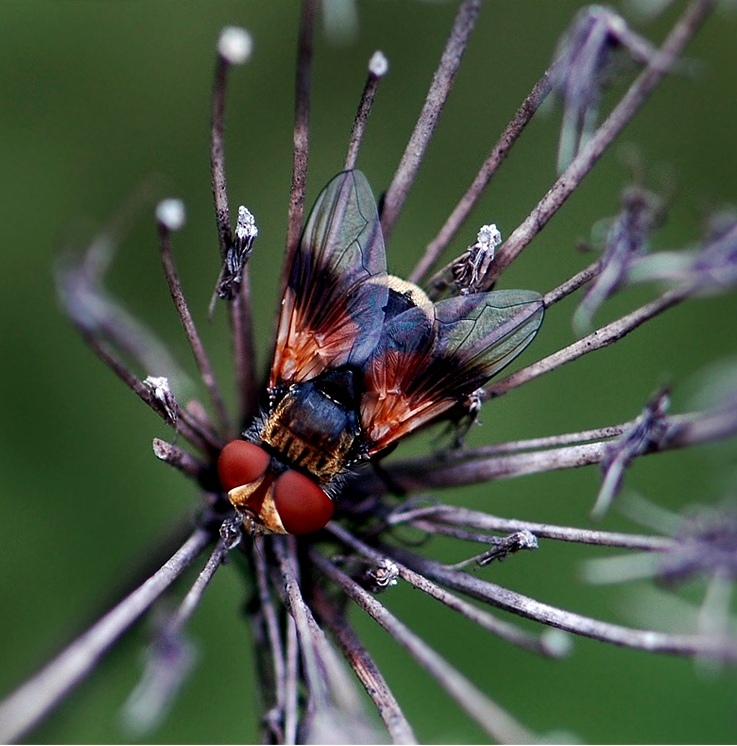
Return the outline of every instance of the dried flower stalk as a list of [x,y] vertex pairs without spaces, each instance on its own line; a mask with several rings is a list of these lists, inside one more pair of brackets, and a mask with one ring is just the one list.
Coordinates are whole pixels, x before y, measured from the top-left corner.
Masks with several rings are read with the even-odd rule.
[[[196,401],[181,405],[166,376],[149,368],[159,344],[103,292],[92,248],[81,262],[59,276],[69,317],[98,357],[186,443],[153,440],[156,456],[198,482],[204,495],[200,525],[170,561],[0,705],[0,736],[7,741],[20,739],[90,672],[102,655],[210,543],[216,544],[208,563],[160,635],[159,645],[182,642],[186,625],[216,570],[236,543],[253,592],[248,612],[260,675],[263,737],[267,742],[292,743],[329,737],[378,739],[367,705],[374,706],[393,743],[418,742],[400,702],[352,625],[352,609],[366,613],[394,638],[493,739],[527,743],[538,737],[470,681],[391,612],[391,586],[403,581],[501,640],[542,656],[561,657],[568,651],[557,630],[639,650],[731,662],[737,660],[737,641],[714,608],[726,608],[737,527],[724,510],[716,521],[683,519],[673,533],[624,533],[506,518],[422,498],[428,490],[596,464],[604,471],[598,514],[614,507],[629,464],[647,455],[720,439],[737,434],[737,411],[731,400],[685,414],[668,414],[666,392],[660,392],[631,420],[597,428],[389,462],[373,471],[357,470],[339,494],[337,518],[316,536],[243,535],[215,475],[215,462],[222,445],[255,414],[257,397],[248,270],[250,248],[231,227],[225,168],[224,111],[228,69],[243,56],[243,36],[231,29],[237,47],[220,46],[212,95],[211,166],[221,274],[218,293],[229,306],[238,408],[231,416],[181,289],[169,241],[172,226],[159,220],[160,251],[168,284],[213,414]],[[433,295],[453,293],[459,276],[474,276],[461,293],[490,287],[557,211],[674,65],[715,5],[714,0],[692,0],[658,50],[639,37],[613,14],[575,28],[566,48],[525,99],[469,187],[418,262],[411,278],[421,281],[461,227],[505,157],[554,85],[560,85],[578,32],[595,68],[615,43],[645,67],[598,128],[598,91],[591,92],[588,108],[575,107],[566,115],[577,144],[569,166],[504,244],[465,274],[451,271],[474,259],[462,254],[427,283]],[[698,575],[709,581],[700,623],[692,633],[676,634],[615,624],[547,604],[482,578],[491,561],[538,548],[538,539],[617,548],[649,563],[640,573],[672,583]],[[655,261],[645,252],[644,240],[657,221],[644,222],[622,220],[621,230],[642,239],[626,256],[612,251],[551,290],[542,299],[548,312],[557,312],[559,301],[588,285],[590,291],[577,319],[590,323],[597,308],[622,287],[642,281],[667,280],[671,285],[650,301],[563,348],[477,391],[475,405],[506,393],[543,374],[614,343],[668,309],[704,293],[732,289],[736,227],[729,222],[684,261]],[[406,200],[452,86],[482,4],[476,0],[463,1],[416,125],[384,200],[381,225],[388,239]],[[303,222],[309,145],[310,89],[317,2],[304,0],[298,41],[293,169],[286,240],[286,268],[295,254]],[[350,170],[356,163],[383,66],[373,62],[359,105],[344,164]],[[459,560],[443,564],[395,539],[399,527],[454,541]],[[177,682],[155,673],[164,669],[154,645],[151,655],[152,698],[164,701]],[[487,610],[485,606],[542,624],[534,633]],[[368,693],[360,699],[345,666]]]

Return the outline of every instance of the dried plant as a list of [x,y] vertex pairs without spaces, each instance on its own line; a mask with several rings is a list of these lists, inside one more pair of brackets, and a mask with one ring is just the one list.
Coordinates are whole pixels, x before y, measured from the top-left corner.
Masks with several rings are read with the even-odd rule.
[[[104,289],[109,245],[95,241],[81,257],[64,259],[57,276],[65,311],[91,349],[175,433],[170,441],[154,438],[154,455],[199,484],[203,505],[195,527],[170,559],[0,705],[0,735],[11,742],[29,732],[96,667],[111,647],[207,551],[210,558],[176,608],[160,620],[147,656],[144,676],[126,708],[132,727],[143,729],[157,723],[193,665],[186,625],[226,557],[242,572],[258,670],[262,739],[273,743],[316,742],[416,742],[413,726],[401,707],[407,692],[393,693],[356,624],[358,610],[377,623],[494,741],[527,743],[547,736],[534,731],[521,707],[511,715],[493,699],[499,693],[479,686],[405,623],[393,606],[393,587],[401,583],[420,591],[459,615],[446,634],[461,635],[467,621],[514,646],[548,658],[564,657],[576,635],[636,650],[731,664],[737,657],[737,640],[730,626],[729,591],[736,568],[737,522],[728,503],[664,520],[654,504],[620,499],[630,465],[646,456],[728,438],[737,432],[735,389],[729,386],[690,412],[670,412],[670,388],[661,387],[635,412],[595,428],[542,437],[530,423],[528,438],[471,448],[463,443],[467,428],[483,403],[614,343],[673,307],[704,295],[730,292],[737,280],[737,219],[727,211],[713,214],[700,242],[668,252],[650,250],[651,240],[666,219],[668,201],[637,181],[622,192],[620,213],[603,226],[598,254],[570,278],[541,289],[546,315],[570,318],[580,338],[546,356],[531,348],[538,359],[492,380],[474,393],[462,422],[452,422],[452,446],[424,456],[385,459],[375,470],[360,468],[340,486],[334,519],[322,531],[305,536],[266,534],[234,512],[217,478],[217,454],[257,415],[261,383],[254,349],[249,260],[259,252],[257,218],[240,206],[234,227],[225,173],[224,113],[229,72],[250,55],[250,36],[232,27],[220,37],[212,98],[211,161],[220,268],[211,312],[226,307],[231,331],[237,404],[230,408],[181,287],[170,240],[185,222],[182,203],[161,201],[156,212],[160,254],[168,286],[197,369],[204,401],[186,400],[171,375],[167,349]],[[716,6],[712,0],[690,0],[659,44],[642,39],[612,10],[588,7],[577,16],[550,66],[524,100],[446,221],[427,244],[410,276],[433,299],[506,287],[504,272],[538,236],[665,77],[677,69],[687,46]],[[543,565],[551,542],[615,549],[618,554],[588,564],[588,577],[599,584],[646,577],[674,590],[693,577],[705,579],[707,589],[697,624],[687,632],[629,626],[543,602],[494,582],[495,561],[533,549]],[[655,524],[648,533],[609,530],[566,525],[502,517],[443,501],[444,489],[586,466],[599,465],[602,485],[590,498],[591,516],[603,519],[617,506]],[[559,155],[560,176],[500,245],[489,227],[469,229],[468,216],[525,128],[549,96],[558,95],[564,110]],[[462,1],[413,133],[381,201],[381,227],[388,246],[456,77],[482,5],[480,0]],[[318,3],[304,0],[298,44],[293,162],[284,265],[290,267],[305,220],[313,39]],[[376,90],[388,67],[379,53],[372,58],[342,168],[355,169]],[[596,318],[623,289],[643,285],[653,294],[645,302],[596,328]],[[621,58],[638,69],[633,79],[605,114]],[[455,237],[471,232],[470,248],[449,261],[448,249]],[[499,671],[499,687],[513,672]],[[373,704],[385,730],[367,709]],[[577,297],[577,309],[561,301]]]

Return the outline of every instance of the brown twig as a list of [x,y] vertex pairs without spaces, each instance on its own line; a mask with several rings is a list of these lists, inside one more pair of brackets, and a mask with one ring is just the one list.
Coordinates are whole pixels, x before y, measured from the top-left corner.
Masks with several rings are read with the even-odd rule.
[[361,608],[383,627],[395,641],[407,650],[410,654],[485,731],[500,742],[511,743],[531,743],[536,737],[505,712],[392,614],[375,598],[313,548],[310,552],[311,560],[318,569],[340,588]]
[[452,506],[438,505],[419,511],[396,511],[391,517],[391,523],[408,521],[419,529],[433,532],[443,526],[469,526],[479,530],[509,533],[522,530],[529,531],[537,537],[584,544],[654,552],[662,552],[673,548],[675,542],[671,537],[653,536],[586,529],[576,527],[552,525],[499,517],[478,511]]
[[663,78],[671,69],[687,44],[691,40],[716,4],[716,0],[692,0],[659,49],[649,60],[647,65],[606,119],[581,149],[565,171],[527,217],[513,232],[501,247],[486,279],[485,286],[490,287],[507,267],[541,230],[579,185],[604,152],[657,87]]
[[164,592],[184,571],[212,539],[208,531],[197,529],[173,556],[152,576],[94,624],[35,675],[15,691],[0,704],[0,741],[7,743],[17,742],[63,700],[90,672],[103,656],[122,635]]
[[280,291],[280,298],[285,293],[288,276],[301,233],[304,213],[309,147],[309,128],[313,42],[316,7],[316,0],[303,0],[301,13],[296,70],[295,93],[295,114],[293,144],[293,164],[288,217],[288,225],[284,265]]
[[651,652],[695,657],[700,656],[732,661],[737,660],[737,639],[694,634],[675,634],[630,628],[598,620],[551,606],[466,573],[447,569],[440,564],[397,547],[383,547],[389,556],[443,585],[484,602],[538,622],[579,635],[621,646]]
[[274,734],[284,743],[284,733],[296,734],[296,705],[289,710],[294,716],[287,717],[287,694],[288,696],[286,653],[280,621],[280,616],[270,585],[266,554],[266,543],[263,537],[259,537],[254,540],[251,552],[259,603],[259,613],[264,629],[265,645],[257,646],[255,651],[258,658],[262,660],[261,669],[269,672],[268,680],[264,681],[263,693],[265,697],[271,696],[271,701],[265,700],[268,710],[264,717],[264,721],[269,724]]
[[[211,139],[210,152],[212,187],[221,261],[224,267],[229,252],[233,246],[233,233],[231,224],[225,167],[224,138],[226,92],[228,72],[231,66],[245,61],[247,55],[237,59],[223,49],[224,38],[230,32],[245,34],[242,29],[225,29],[221,35],[211,98]],[[248,271],[248,265],[244,263],[238,292],[229,305],[229,316],[233,336],[235,377],[238,391],[240,424],[250,419],[255,409],[255,362],[251,316]]]
[[535,378],[559,367],[564,364],[596,350],[603,348],[622,338],[647,321],[690,297],[695,289],[691,286],[683,286],[665,292],[655,300],[610,323],[551,355],[504,378],[490,383],[485,386],[481,395],[482,400],[499,396]]
[[206,469],[206,465],[195,457],[173,444],[158,438],[154,438],[152,446],[156,457],[172,466],[188,476],[198,480]]
[[238,293],[230,304],[230,315],[232,331],[234,365],[238,396],[239,429],[251,420],[257,409],[256,361],[254,341],[250,292],[250,278],[247,264],[244,268]]
[[381,218],[382,235],[388,240],[421,164],[438,119],[449,94],[476,21],[481,5],[480,0],[464,0],[459,7],[451,32],[419,117],[391,184],[386,193]]
[[228,250],[232,244],[232,235],[225,170],[224,149],[224,138],[225,106],[228,72],[231,65],[222,54],[218,54],[215,69],[211,98],[211,124],[210,155],[212,188],[221,262],[225,261]]
[[343,170],[351,170],[355,168],[359,150],[378,86],[379,82],[388,70],[388,63],[382,52],[376,51],[369,62],[369,72],[360,100],[357,112],[355,116]]
[[274,537],[273,546],[283,581],[282,591],[295,627],[300,652],[301,670],[307,696],[299,732],[300,740],[311,742],[324,742],[330,737],[343,742],[351,736],[357,739],[366,738],[376,738],[366,720],[359,701],[353,697],[352,681],[348,678],[337,654],[318,625],[310,608],[306,603],[300,587],[295,537]]
[[[101,361],[130,389],[170,426],[174,425],[169,413],[163,404],[139,378],[125,366],[108,346],[93,333],[75,322],[78,331],[84,340]],[[210,453],[218,450],[221,446],[216,436],[191,417],[185,409],[180,408],[176,426],[177,431],[196,448],[205,453]]]
[[[532,652],[553,657],[555,652],[546,647],[544,640],[538,636],[527,633],[515,626],[499,620],[486,612],[452,594],[426,578],[399,564],[398,567],[400,577],[411,585],[439,601],[489,632],[510,643]],[[333,521],[328,527],[329,531],[344,544],[375,563],[380,562],[385,556],[358,539]]]
[[317,586],[312,593],[313,606],[340,646],[344,656],[374,703],[394,744],[413,744],[417,743],[413,730],[403,713],[376,664],[341,611],[329,599],[326,593]]
[[[561,469],[576,468],[601,462],[607,452],[608,442],[600,441],[527,452],[493,454],[493,448],[461,452],[456,456],[451,455],[440,461],[435,457],[421,458],[394,462],[384,467],[397,486],[407,491],[413,491],[473,484]],[[659,441],[652,443],[644,453],[654,453],[698,444],[724,438],[737,433],[737,410],[723,409],[664,417],[665,436]],[[386,489],[380,479],[366,476],[361,487],[367,491]],[[622,431],[637,424],[637,419],[615,428]],[[594,434],[602,431],[589,431]]]
[[221,428],[227,438],[232,437],[232,426],[212,367],[201,340],[182,290],[172,252],[170,240],[170,227],[159,219],[158,224],[158,230],[161,259],[170,293],[199,371],[203,383],[206,389]]
[[[521,105],[490,152],[487,158],[466,192],[448,217],[436,236],[428,243],[422,256],[409,277],[411,281],[419,284],[462,226],[510,150],[551,90],[550,80],[554,64],[536,84]],[[431,297],[440,289],[440,285],[447,284],[447,277],[450,266],[449,264],[427,283]]]

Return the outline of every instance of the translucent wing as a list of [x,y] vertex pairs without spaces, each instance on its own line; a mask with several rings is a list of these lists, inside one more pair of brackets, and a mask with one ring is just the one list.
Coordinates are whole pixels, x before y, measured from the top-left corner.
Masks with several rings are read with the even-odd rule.
[[371,455],[379,453],[400,438],[432,422],[458,404],[515,358],[533,339],[543,319],[542,297],[535,292],[514,290],[475,294],[442,301],[433,306],[433,318],[427,322],[418,308],[408,309],[386,323],[381,340],[365,367],[365,393],[362,399],[361,415]]
[[542,297],[534,291],[509,290],[463,296],[438,302],[435,306],[439,330],[436,357],[440,360],[452,360],[457,368],[453,378],[453,390],[473,391],[497,373],[519,355],[533,339],[542,322],[544,313]]
[[384,309],[388,292],[383,282],[371,281],[386,275],[385,253],[375,201],[366,178],[359,171],[347,171],[336,176],[320,194],[308,220],[291,268],[281,310],[269,386],[273,386],[311,379],[327,368],[347,364],[362,365],[379,341]]

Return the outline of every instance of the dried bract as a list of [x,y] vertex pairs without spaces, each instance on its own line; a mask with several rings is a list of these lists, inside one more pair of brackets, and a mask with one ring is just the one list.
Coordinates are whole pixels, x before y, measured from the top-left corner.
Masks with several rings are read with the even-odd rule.
[[620,490],[626,467],[638,456],[642,455],[652,449],[661,448],[668,433],[668,428],[665,418],[671,400],[668,389],[656,393],[647,404],[633,426],[627,430],[615,441],[607,445],[601,461],[601,467],[604,474],[604,479],[592,513],[592,517],[600,517],[608,508]]
[[647,251],[649,237],[653,230],[661,225],[664,219],[664,208],[662,200],[655,194],[638,186],[627,188],[622,197],[622,212],[610,221],[604,240],[604,251],[600,263],[599,275],[593,280],[573,318],[573,326],[579,334],[588,333],[594,313],[604,302],[623,286],[628,278],[633,263]]

